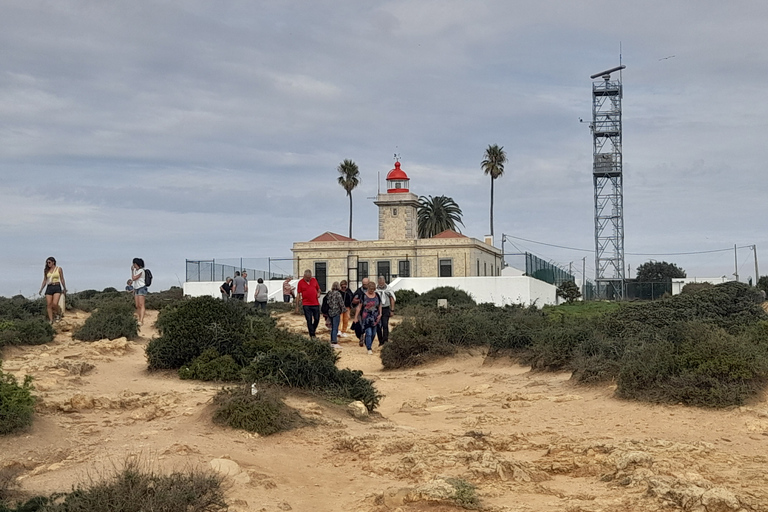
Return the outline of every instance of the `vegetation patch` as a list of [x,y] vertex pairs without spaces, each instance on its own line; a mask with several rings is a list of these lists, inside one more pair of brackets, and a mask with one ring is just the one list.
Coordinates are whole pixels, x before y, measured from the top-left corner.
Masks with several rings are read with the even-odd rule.
[[274,319],[257,312],[253,305],[235,301],[223,301],[209,297],[200,297],[187,300],[178,305],[162,311],[157,322],[161,335],[149,342],[146,351],[150,369],[180,369],[181,378],[223,381],[246,381],[250,383],[265,383],[307,390],[328,396],[352,401],[361,400],[371,411],[379,404],[380,396],[370,380],[363,378],[362,372],[336,368],[338,356],[328,344],[290,333],[277,327]]
[[13,508],[0,504],[0,512],[85,512],[118,510],[122,512],[216,512],[228,510],[222,486],[222,477],[209,472],[193,470],[163,474],[141,468],[137,462],[128,462],[123,469],[101,481],[92,481],[85,485],[79,485],[70,492],[54,494],[48,497],[37,497],[22,504],[17,504]]
[[543,309],[515,307],[499,308],[488,304],[459,308],[410,308],[404,321],[392,330],[390,341],[381,351],[382,363],[388,369],[413,366],[452,354],[461,346],[488,346],[492,355],[508,354],[538,370],[571,370],[573,380],[582,383],[616,381],[618,396],[654,402],[682,403],[699,406],[720,407],[745,403],[758,394],[768,380],[768,316],[761,306],[762,297],[758,290],[741,283],[725,283],[653,302],[626,304],[594,303],[576,303]]
[[[438,287],[417,296],[413,301],[413,305],[432,307],[436,307],[438,299],[443,299],[447,300],[449,306],[473,306],[476,304],[471,295],[464,291],[454,287],[447,286]],[[395,296],[399,299],[398,291]]]
[[0,365],[0,435],[5,435],[17,432],[31,425],[34,411],[35,399],[32,394],[32,377],[26,375],[21,386],[13,375],[2,372],[2,368]]
[[7,345],[38,345],[48,343],[53,340],[55,333],[53,327],[43,318],[30,319],[0,320],[0,347]]
[[253,387],[244,385],[234,388],[226,388],[220,391],[214,398],[217,409],[213,417],[214,422],[266,436],[298,427],[306,423],[297,412],[286,405],[277,389],[266,387]]
[[73,333],[73,338],[83,341],[95,341],[103,339],[116,339],[122,337],[133,340],[138,334],[138,323],[134,315],[134,306],[125,300],[115,300],[105,303],[95,310],[85,322],[82,327]]

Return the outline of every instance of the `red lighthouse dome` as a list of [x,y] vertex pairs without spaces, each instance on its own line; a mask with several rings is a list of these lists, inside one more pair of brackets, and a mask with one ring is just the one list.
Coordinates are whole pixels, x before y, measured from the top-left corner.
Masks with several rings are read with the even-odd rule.
[[395,168],[388,173],[386,178],[387,184],[387,193],[405,193],[409,192],[409,179],[406,173],[401,169],[401,165],[398,160],[395,164]]

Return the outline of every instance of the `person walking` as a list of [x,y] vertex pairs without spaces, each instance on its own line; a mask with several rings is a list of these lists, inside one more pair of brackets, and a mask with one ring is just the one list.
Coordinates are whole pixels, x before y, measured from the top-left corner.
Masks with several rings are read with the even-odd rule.
[[310,338],[316,339],[316,331],[320,318],[320,307],[319,298],[321,294],[321,290],[318,282],[312,275],[311,270],[305,270],[303,279],[299,281],[297,288],[297,294],[300,298],[302,302],[302,306]]
[[260,310],[266,312],[267,308],[268,294],[269,293],[267,285],[264,282],[262,278],[258,278],[254,298],[257,305]]
[[282,285],[283,297],[284,303],[290,303],[292,298],[294,297],[295,288],[291,284],[292,276],[288,276],[284,281]]
[[[366,276],[361,281],[361,286],[354,292],[351,303],[352,310],[357,310],[359,305],[367,291],[369,280]],[[365,332],[359,322],[353,320],[352,327],[361,347],[364,345],[364,338]]]
[[224,283],[220,287],[220,291],[222,295],[222,300],[229,300],[232,295],[232,277],[227,277]]
[[364,332],[364,341],[369,355],[373,355],[372,347],[373,339],[375,335],[377,327],[380,321],[382,308],[380,296],[376,291],[376,284],[370,281],[368,288],[356,310],[355,321],[359,319]]
[[145,314],[145,301],[148,290],[145,279],[144,262],[142,258],[133,258],[131,269],[132,274],[131,279],[133,282],[133,288],[134,298],[139,324],[139,325],[143,325],[143,321]]
[[48,318],[50,323],[58,322],[64,313],[58,305],[62,295],[66,293],[66,287],[62,268],[57,266],[55,257],[50,257],[46,259],[44,270],[44,275],[39,292],[39,296],[45,287],[45,294]]
[[344,302],[344,298],[340,291],[340,286],[339,282],[334,282],[330,291],[326,296],[328,307],[328,314],[330,321],[331,344],[336,349],[341,349],[341,347],[338,343],[338,332],[341,315],[345,309]]
[[381,319],[377,328],[377,335],[379,342],[379,346],[383,345],[388,341],[389,335],[389,319],[394,313],[396,299],[395,294],[388,285],[383,276],[379,276],[378,281],[377,292],[381,300],[382,306],[382,310]]
[[247,282],[245,278],[241,276],[240,271],[235,271],[235,277],[233,281],[232,298],[236,300],[244,301],[248,291]]
[[348,288],[348,284],[346,280],[342,280],[340,283],[340,294],[342,295],[344,302],[344,309],[341,316],[341,327],[338,336],[345,337],[349,326],[350,314],[350,309],[352,306],[353,293]]

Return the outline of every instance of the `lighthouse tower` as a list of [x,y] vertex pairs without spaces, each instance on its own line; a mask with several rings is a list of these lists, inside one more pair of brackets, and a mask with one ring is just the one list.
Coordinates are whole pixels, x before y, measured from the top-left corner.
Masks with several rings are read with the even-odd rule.
[[418,197],[409,191],[409,177],[401,168],[401,163],[397,161],[394,168],[386,176],[387,190],[386,194],[378,194],[375,203],[379,209],[379,240],[409,240],[418,238],[418,222],[417,217]]

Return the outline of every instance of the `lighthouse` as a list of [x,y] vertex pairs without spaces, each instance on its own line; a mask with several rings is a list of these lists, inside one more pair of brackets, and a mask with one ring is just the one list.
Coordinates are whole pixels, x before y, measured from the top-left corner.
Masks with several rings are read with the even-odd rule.
[[386,175],[387,193],[378,194],[375,203],[379,209],[379,240],[413,240],[418,238],[418,221],[417,217],[418,201],[418,196],[410,192],[409,176],[401,169],[401,163],[397,161],[394,168]]

